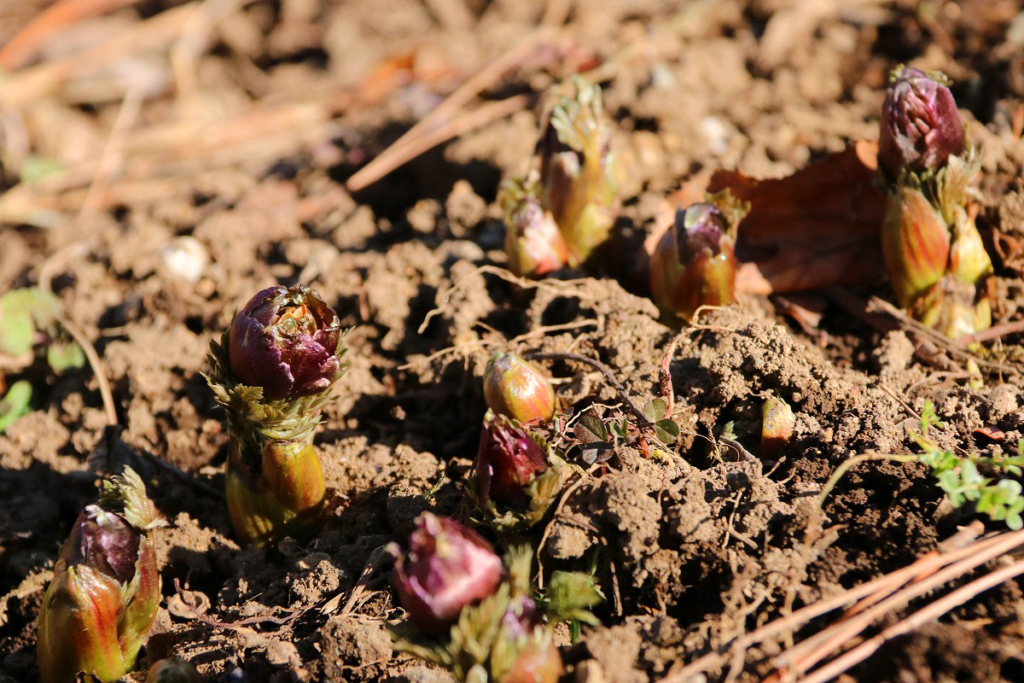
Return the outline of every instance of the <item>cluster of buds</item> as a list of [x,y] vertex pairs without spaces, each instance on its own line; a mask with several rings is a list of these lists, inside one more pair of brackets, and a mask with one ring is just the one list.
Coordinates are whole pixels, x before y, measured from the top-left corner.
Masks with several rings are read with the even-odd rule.
[[45,594],[38,622],[37,649],[40,677],[43,683],[74,683],[81,673],[105,683],[119,679],[131,670],[156,616],[160,598],[160,581],[152,531],[162,524],[139,476],[127,467],[122,474],[105,481],[98,503],[87,506],[77,519],[69,537],[61,549],[52,581]]
[[492,681],[499,683],[554,683],[562,673],[561,656],[552,642],[551,630],[529,592],[530,554],[524,551],[512,552],[504,564],[490,544],[474,531],[452,520],[424,512],[416,521],[416,528],[410,537],[408,551],[398,559],[393,576],[394,585],[401,603],[408,613],[408,622],[396,629],[397,647],[448,668],[459,680]]
[[543,434],[543,428],[553,416],[556,408],[554,390],[548,378],[534,365],[516,354],[498,351],[494,354],[486,366],[483,380],[484,396],[489,409],[485,417],[474,471],[467,489],[467,498],[483,515],[486,522],[499,532],[521,531],[535,525],[542,519],[562,487],[565,478],[566,464]]
[[499,197],[507,228],[506,246],[511,270],[522,276],[537,277],[567,265],[575,267],[584,264],[608,238],[616,217],[616,166],[610,143],[611,133],[603,108],[600,88],[575,78],[570,85],[572,92],[558,97],[547,114],[542,135],[539,173],[531,173],[525,181],[509,180],[503,184]]
[[468,482],[467,498],[484,516],[486,522],[498,532],[514,532],[528,529],[541,521],[561,490],[566,477],[567,465],[539,429],[539,425],[523,424],[514,419],[488,411],[482,433],[473,475]]
[[893,71],[882,109],[878,163],[889,190],[889,201],[882,228],[882,248],[888,274],[899,303],[920,321],[954,338],[978,332],[991,324],[991,298],[985,283],[993,268],[967,204],[968,185],[979,169],[977,160],[944,75],[900,67]]
[[736,271],[735,242],[738,225],[749,210],[749,205],[736,199],[727,191],[709,196],[708,200],[677,211],[675,220],[655,246],[650,258],[649,275],[653,299],[665,315],[690,321],[699,307],[728,305],[734,301]]
[[277,286],[262,290],[238,313],[219,344],[214,341],[210,358],[213,370],[206,380],[225,411],[232,442],[226,476],[226,494],[232,526],[243,543],[262,544],[287,536],[300,537],[310,534],[319,523],[327,494],[321,464],[312,442],[315,429],[320,422],[324,406],[331,400],[330,389],[344,371],[342,335],[339,318],[318,294],[304,287],[288,288]]

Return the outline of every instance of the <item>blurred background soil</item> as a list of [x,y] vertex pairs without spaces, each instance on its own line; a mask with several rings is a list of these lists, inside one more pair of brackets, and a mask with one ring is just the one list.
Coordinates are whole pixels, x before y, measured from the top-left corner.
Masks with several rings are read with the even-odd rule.
[[[479,377],[492,349],[573,351],[601,358],[637,398],[656,394],[659,362],[676,332],[662,325],[626,259],[610,277],[548,281],[526,290],[484,266],[504,266],[503,227],[494,199],[501,177],[528,169],[548,88],[580,71],[602,84],[622,170],[619,240],[635,248],[650,230],[668,193],[719,168],[759,178],[781,178],[858,140],[877,138],[878,112],[889,69],[902,62],[947,73],[983,162],[979,223],[997,263],[997,322],[1024,318],[1024,187],[1024,4],[1015,0],[677,0],[348,0],[110,0],[26,48],[10,41],[52,3],[7,1],[0,6],[0,292],[39,283],[51,288],[100,353],[120,427],[110,427],[96,379],[88,367],[54,377],[39,363],[6,375],[34,383],[34,409],[0,437],[0,681],[36,681],[35,620],[57,551],[77,513],[94,495],[96,474],[126,461],[142,471],[169,528],[159,533],[165,601],[145,657],[183,654],[214,681],[241,666],[250,680],[445,681],[448,675],[393,651],[382,620],[399,616],[385,578],[377,573],[352,593],[374,548],[405,537],[420,510],[456,515],[485,409]],[[547,567],[571,567],[596,553],[608,601],[597,610],[605,626],[558,636],[575,681],[658,681],[680,664],[789,610],[913,562],[965,523],[919,465],[880,464],[852,470],[832,494],[824,536],[809,550],[802,543],[816,494],[838,463],[862,451],[907,452],[923,401],[930,399],[947,426],[935,436],[945,448],[992,450],[980,428],[999,428],[1009,445],[1024,436],[1020,372],[986,372],[982,386],[921,360],[906,333],[851,315],[846,296],[748,296],[682,334],[671,367],[683,435],[675,459],[660,462],[626,448],[577,488],[556,518],[541,557]],[[310,284],[335,306],[346,327],[351,364],[317,441],[333,494],[329,522],[313,544],[242,550],[233,541],[221,491],[228,438],[203,377],[208,346],[255,290],[277,282]],[[1024,681],[1024,607],[1020,584],[1010,581],[956,609],[942,621],[890,645],[850,674],[862,681]],[[439,142],[373,182],[355,174],[472,76],[498,59],[503,67],[442,121]],[[797,437],[778,462],[715,460],[708,445],[731,420],[740,441],[756,442],[762,400],[774,393],[797,412]],[[618,400],[598,372],[561,362],[548,364],[567,408]],[[786,639],[750,651],[740,681],[761,680]],[[993,362],[1012,363],[1017,334],[997,345]],[[892,298],[881,277],[874,288],[846,291],[847,296]]]

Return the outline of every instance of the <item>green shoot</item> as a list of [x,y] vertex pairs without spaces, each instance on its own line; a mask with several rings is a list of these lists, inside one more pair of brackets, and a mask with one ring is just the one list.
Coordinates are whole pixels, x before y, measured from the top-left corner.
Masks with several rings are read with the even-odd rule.
[[[958,508],[969,503],[974,503],[977,512],[988,515],[993,521],[1005,521],[1008,527],[1015,530],[1024,526],[1021,514],[1024,510],[1024,498],[1020,481],[1005,477],[1021,475],[1024,464],[1024,441],[1018,442],[1018,454],[1011,456],[999,455],[988,457],[972,454],[960,456],[951,451],[941,449],[928,436],[929,428],[942,426],[930,401],[925,404],[921,417],[921,434],[915,436],[915,440],[924,451],[919,457],[919,461],[931,467],[933,475],[953,506]],[[982,471],[991,472],[995,477],[983,476]]]
[[[921,416],[921,432],[913,438],[924,451],[920,454],[899,455],[870,453],[854,456],[838,466],[819,495],[817,510],[821,510],[827,497],[839,480],[851,467],[864,461],[881,460],[900,462],[920,462],[929,466],[938,484],[954,507],[958,508],[968,504],[974,504],[975,510],[995,521],[1004,521],[1013,531],[1024,527],[1024,499],[1021,482],[1008,477],[1020,477],[1024,468],[1024,440],[1018,441],[1017,454],[1009,456],[998,454],[990,457],[972,453],[961,456],[951,451],[941,449],[929,436],[929,429],[942,428],[942,422],[935,413],[932,403],[926,400]],[[995,476],[985,476],[984,472]]]

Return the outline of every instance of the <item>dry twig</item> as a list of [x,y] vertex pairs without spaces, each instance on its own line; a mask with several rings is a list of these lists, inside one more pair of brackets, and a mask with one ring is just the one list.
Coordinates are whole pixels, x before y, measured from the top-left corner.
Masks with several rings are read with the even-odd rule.
[[462,30],[469,29],[474,23],[475,18],[463,0],[423,0],[425,5],[438,20],[449,29]]
[[1005,336],[1024,332],[1024,320],[1019,320],[994,326],[988,329],[961,338],[957,341],[964,345],[994,340]]
[[486,104],[451,121],[424,132],[388,155],[386,162],[376,166],[372,172],[363,174],[370,165],[366,166],[348,180],[346,187],[353,193],[375,182],[395,169],[436,146],[525,108],[532,102],[532,96],[523,94]]
[[169,45],[179,34],[197,5],[192,2],[168,10],[139,23],[133,30],[115,39],[97,46],[84,52],[27,68],[12,75],[0,85],[0,103],[18,107],[47,96],[77,74],[86,73],[108,66],[142,50],[154,50]]
[[92,219],[101,207],[102,199],[111,179],[121,162],[120,158],[126,136],[134,124],[138,116],[143,96],[141,89],[132,87],[125,96],[119,109],[84,199],[78,217],[79,223],[83,224]]
[[906,606],[913,600],[1024,544],[1024,531],[1005,533],[979,542],[971,546],[974,552],[936,572],[916,577],[911,583],[881,600],[877,600],[872,606],[836,623],[775,658],[776,666],[788,669],[788,675],[781,679],[787,681],[789,676],[803,674],[848,642],[880,617]]
[[140,0],[59,0],[34,17],[11,41],[0,49],[0,70],[13,71],[21,67],[31,59],[44,45],[62,32],[64,28],[84,19],[102,14],[126,6],[134,4]]
[[[944,552],[933,552],[922,557],[910,565],[862,584],[833,597],[810,604],[790,614],[775,620],[700,657],[663,679],[664,683],[685,683],[695,676],[721,665],[726,658],[735,652],[801,627],[816,618],[842,607],[849,605],[880,592],[891,592],[900,586],[917,581],[934,574],[937,570],[968,558],[981,558],[980,565],[1024,543],[1024,531],[1007,532],[975,542],[961,545],[964,537],[975,530],[969,528],[946,541]],[[970,568],[962,568],[961,573],[966,572]]]
[[94,346],[81,328],[61,312],[58,316],[58,321],[68,332],[83,350],[97,381],[108,423],[112,426],[118,424],[117,413],[109,382],[106,376],[103,364]]
[[827,665],[802,679],[806,683],[824,683],[832,679],[873,654],[882,644],[899,636],[909,633],[927,623],[936,620],[942,615],[959,606],[983,592],[1024,573],[1024,559],[994,571],[967,584],[921,609],[909,617],[886,629],[881,633],[858,645]]
[[991,369],[1015,374],[1020,371],[1016,367],[983,359],[965,350],[966,342],[962,340],[953,340],[910,317],[890,303],[878,297],[871,297],[868,303],[867,313],[883,312],[898,321],[903,328],[911,330],[920,337],[926,339],[947,352],[964,360],[973,358],[980,367],[986,367]]
[[[534,51],[538,42],[550,36],[550,27],[543,27],[533,32],[502,55],[469,78],[423,119],[411,128],[388,148],[347,180],[346,186],[350,192],[356,192],[372,184],[415,156],[453,136],[438,139],[437,130],[446,124],[453,125],[452,115],[483,91],[492,85]],[[433,133],[437,141],[412,155],[409,150],[424,147],[423,138]]]

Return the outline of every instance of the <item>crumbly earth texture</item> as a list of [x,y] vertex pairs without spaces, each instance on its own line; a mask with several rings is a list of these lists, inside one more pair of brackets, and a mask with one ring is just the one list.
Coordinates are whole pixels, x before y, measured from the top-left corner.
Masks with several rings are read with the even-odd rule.
[[[928,358],[901,329],[881,331],[820,294],[821,321],[805,329],[783,314],[779,299],[749,296],[679,332],[663,324],[630,262],[521,287],[502,274],[504,228],[494,200],[501,177],[528,169],[544,105],[539,102],[428,151],[367,188],[350,194],[343,184],[475,70],[506,52],[544,21],[565,20],[559,38],[530,53],[485,93],[488,100],[541,92],[574,71],[599,65],[621,173],[622,210],[615,237],[634,250],[650,228],[664,196],[704,170],[737,169],[753,177],[782,177],[855,140],[874,137],[886,74],[901,61],[948,73],[983,162],[978,223],[996,260],[997,323],[1024,317],[1024,188],[1021,184],[1024,98],[1023,2],[1010,1],[817,3],[764,0],[592,0],[564,3],[515,0],[256,0],[204,31],[183,81],[158,48],[124,55],[122,65],[17,104],[4,124],[8,155],[34,156],[73,169],[105,153],[154,164],[151,179],[106,172],[97,191],[49,189],[56,217],[40,228],[0,201],[0,293],[47,278],[69,314],[94,341],[111,386],[120,428],[108,428],[98,385],[88,367],[53,377],[41,361],[5,376],[34,383],[34,410],[0,434],[0,683],[37,681],[34,627],[60,545],[77,514],[93,497],[98,474],[128,462],[142,475],[168,527],[157,532],[164,601],[141,663],[182,655],[212,681],[243,671],[249,681],[449,681],[442,670],[394,650],[384,623],[401,615],[375,549],[406,537],[420,511],[457,516],[484,415],[481,375],[492,350],[574,352],[603,361],[640,406],[658,394],[660,363],[675,338],[670,367],[680,438],[670,453],[654,455],[623,445],[597,468],[568,453],[585,474],[553,518],[540,558],[546,571],[595,566],[607,600],[595,610],[603,625],[556,631],[570,681],[658,681],[673,668],[783,614],[915,561],[974,517],[949,505],[922,464],[867,463],[848,472],[817,516],[815,497],[838,464],[857,453],[914,453],[913,430],[928,399],[946,426],[933,434],[942,447],[991,452],[997,445],[978,430],[1002,430],[1004,451],[1024,437],[1024,375],[985,369],[982,383],[971,386],[956,360]],[[243,549],[234,541],[221,495],[229,437],[203,377],[208,347],[252,294],[273,283],[300,283],[314,287],[340,313],[350,363],[316,440],[332,497],[325,526],[312,542]],[[848,674],[857,681],[1020,681],[1024,674],[1024,594],[1010,580],[880,651]],[[600,373],[572,361],[542,362],[567,413],[621,399]],[[71,27],[70,34],[88,50],[183,2],[153,0]],[[797,414],[794,438],[776,461],[756,458],[762,402],[771,395],[783,397]],[[814,625],[751,648],[736,681],[761,681],[788,640],[814,633]],[[274,132],[233,146],[223,139],[170,136],[179,117],[243,137],[262,124]],[[145,93],[127,131],[111,136],[126,88],[123,76]],[[1003,337],[993,360],[1021,368],[1020,334]],[[724,457],[717,446],[727,423],[752,456]],[[0,23],[1,44],[32,16],[21,10]],[[0,155],[0,190],[18,187]],[[885,283],[853,295],[893,298]],[[59,60],[59,46],[48,46],[41,59]]]

